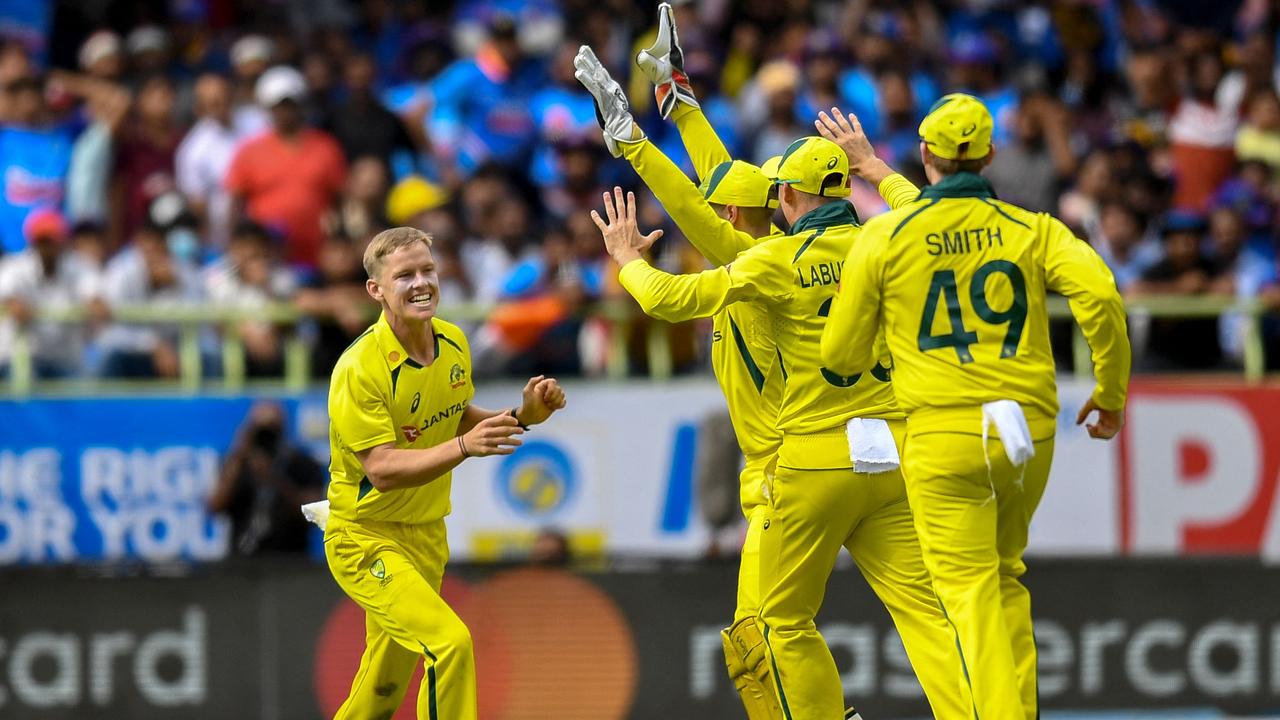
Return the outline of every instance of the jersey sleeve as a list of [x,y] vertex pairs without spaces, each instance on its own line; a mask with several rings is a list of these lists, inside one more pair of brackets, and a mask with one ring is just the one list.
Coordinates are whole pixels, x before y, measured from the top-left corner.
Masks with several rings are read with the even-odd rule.
[[343,443],[354,453],[396,440],[395,428],[383,393],[379,391],[373,379],[356,367],[347,367],[336,375],[330,388],[329,415],[332,423]]
[[672,161],[647,139],[631,143],[621,143],[624,155],[696,249],[715,266],[725,265],[755,243],[750,236],[735,229],[732,224],[719,217],[702,196],[698,189]]
[[758,299],[776,303],[786,302],[792,295],[789,270],[778,266],[773,254],[759,251],[767,247],[762,245],[742,254],[729,265],[694,274],[673,275],[653,267],[643,260],[634,260],[622,268],[619,275],[620,283],[639,303],[647,315],[670,322],[679,322],[711,316],[735,302]]
[[1072,312],[1091,348],[1096,382],[1093,398],[1097,405],[1107,410],[1122,410],[1125,405],[1131,362],[1131,350],[1127,334],[1125,309],[1113,276],[1098,254],[1086,243],[1078,238],[1060,221],[1050,219],[1045,259],[1046,287],[1067,297]]
[[920,191],[917,187],[902,175],[898,173],[894,173],[882,180],[877,189],[882,198],[886,201],[890,209],[896,209],[909,204],[919,199]]
[[873,223],[863,228],[846,257],[840,280],[821,339],[820,350],[824,365],[833,372],[842,375],[852,375],[870,369],[877,361],[877,334],[880,327],[881,305],[881,285],[885,240],[879,228],[889,229],[887,223]]
[[695,172],[700,181],[706,178],[716,166],[732,160],[731,155],[701,109],[678,102],[672,115],[687,153],[692,161]]

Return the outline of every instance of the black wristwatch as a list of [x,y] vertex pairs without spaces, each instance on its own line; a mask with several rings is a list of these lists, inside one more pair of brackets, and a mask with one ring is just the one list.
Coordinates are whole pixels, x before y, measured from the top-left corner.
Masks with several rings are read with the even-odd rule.
[[522,430],[529,431],[529,426],[519,419],[517,412],[519,407],[514,407],[509,410],[512,417],[517,420],[517,424]]

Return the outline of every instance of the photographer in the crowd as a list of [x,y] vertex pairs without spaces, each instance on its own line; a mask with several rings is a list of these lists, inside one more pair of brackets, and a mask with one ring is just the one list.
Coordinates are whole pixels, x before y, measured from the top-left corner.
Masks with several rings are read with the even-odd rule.
[[309,525],[299,510],[300,506],[323,498],[325,475],[320,465],[301,448],[294,445],[285,437],[285,414],[280,404],[270,401],[260,401],[254,405],[223,463],[218,483],[208,501],[209,511],[217,513],[228,513],[232,522],[234,551],[242,556],[276,552],[299,553],[307,550]]

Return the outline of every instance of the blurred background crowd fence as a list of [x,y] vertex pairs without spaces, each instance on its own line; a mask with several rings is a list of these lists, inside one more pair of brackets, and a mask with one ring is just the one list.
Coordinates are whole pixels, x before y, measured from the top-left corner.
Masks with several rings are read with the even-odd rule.
[[[313,360],[306,340],[298,330],[308,317],[290,304],[274,303],[252,310],[212,307],[157,308],[145,305],[122,305],[111,310],[114,320],[145,326],[177,326],[179,366],[177,379],[145,378],[124,381],[98,378],[37,380],[27,328],[19,328],[14,336],[5,388],[10,397],[26,397],[37,391],[44,393],[92,392],[115,389],[162,390],[175,384],[193,394],[207,387],[236,392],[246,386],[245,347],[239,335],[229,329],[246,320],[271,323],[285,328],[280,376],[253,379],[257,387],[276,385],[296,392],[314,383]],[[1256,300],[1172,295],[1155,295],[1127,300],[1126,306],[1134,334],[1142,336],[1146,323],[1153,319],[1182,320],[1237,316],[1242,322],[1242,375],[1247,382],[1260,382],[1266,374],[1267,360],[1262,328],[1266,307]],[[637,374],[627,342],[632,322],[645,321],[645,374],[652,379],[669,380],[677,360],[672,355],[670,324],[646,320],[636,307],[621,301],[607,301],[583,307],[581,317],[600,320],[609,340],[604,350],[603,377],[617,381]],[[1051,297],[1048,311],[1051,321],[1071,328],[1070,362],[1077,377],[1087,377],[1091,371],[1090,349],[1072,318],[1065,298]],[[441,316],[454,322],[479,323],[492,316],[495,306],[469,303],[442,308]],[[35,317],[36,322],[78,325],[91,321],[89,311],[79,308],[40,311]],[[202,332],[218,329],[217,372],[211,372],[202,349]]]

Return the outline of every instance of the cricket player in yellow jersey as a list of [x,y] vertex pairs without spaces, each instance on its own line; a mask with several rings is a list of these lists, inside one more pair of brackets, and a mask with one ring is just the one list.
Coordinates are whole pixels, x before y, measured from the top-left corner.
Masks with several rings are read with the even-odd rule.
[[1130,363],[1124,309],[1112,275],[1097,254],[1058,220],[999,201],[980,171],[992,160],[992,117],[980,101],[966,94],[943,96],[919,126],[922,157],[930,183],[915,202],[869,221],[849,253],[822,340],[822,360],[834,373],[856,373],[875,368],[879,358],[870,349],[878,336],[885,336],[894,364],[894,385],[899,404],[908,416],[903,468],[918,534],[935,589],[952,623],[966,663],[976,718],[1005,720],[1037,718],[1036,655],[1029,594],[1021,582],[1029,522],[1045,488],[1051,462],[1058,405],[1045,302],[1047,290],[1064,294],[1092,349],[1096,388],[1076,418],[1079,425],[1096,411],[1099,420],[1087,427],[1091,437],[1111,439],[1122,425]]
[[[847,545],[865,576],[891,612],[937,717],[964,718],[970,703],[961,679],[963,671],[951,632],[931,590],[915,536],[900,474],[895,467],[875,467],[886,472],[855,472],[844,424],[855,417],[880,424],[879,448],[896,458],[893,432],[885,418],[901,424],[884,367],[862,377],[837,377],[819,367],[818,343],[827,306],[839,276],[839,263],[856,234],[856,219],[847,201],[849,161],[841,147],[821,138],[803,138],[772,163],[777,177],[787,178],[780,192],[783,211],[793,223],[793,234],[777,233],[760,242],[737,230],[710,207],[704,195],[716,193],[710,180],[701,192],[678,172],[662,174],[663,184],[652,188],[690,239],[735,234],[744,250],[730,265],[691,276],[672,276],[650,267],[641,255],[661,233],[640,234],[635,222],[634,196],[605,195],[605,220],[593,212],[611,254],[622,268],[621,281],[650,315],[679,321],[737,311],[743,303],[766,306],[784,389],[775,424],[783,436],[768,489],[767,513],[760,527],[760,628],[766,651],[750,674],[771,679],[784,718],[844,718],[842,691],[834,660],[813,623],[839,548]],[[578,56],[578,75],[596,99],[607,143],[619,153],[644,153],[643,148],[626,149],[644,138],[628,114],[624,95],[588,50]],[[751,386],[725,387],[731,405],[751,400]],[[910,184],[899,176],[892,182],[880,162],[882,181]]]
[[417,716],[423,720],[464,720],[477,718],[475,666],[470,631],[438,595],[448,552],[444,517],[449,513],[451,470],[468,457],[512,454],[525,428],[543,421],[566,403],[563,391],[554,379],[535,377],[526,384],[520,408],[496,412],[474,407],[469,344],[458,327],[435,317],[440,289],[429,236],[414,228],[400,227],[382,232],[372,240],[364,255],[368,293],[383,306],[380,319],[344,352],[333,371],[329,395],[331,460],[325,547],[329,567],[341,588],[366,611],[366,647],[349,696],[335,717],[357,719],[390,717],[401,703],[417,662],[423,661],[426,672],[418,693]]
[[[764,673],[763,640],[754,621],[759,609],[758,540],[764,513],[765,470],[772,461],[782,438],[775,425],[783,382],[765,307],[759,303],[743,302],[714,314],[711,364],[727,401],[729,416],[746,463],[740,475],[740,503],[748,524],[742,549],[733,624],[722,632],[728,673],[752,720],[774,720],[782,717],[776,696]],[[678,204],[711,214],[711,220],[726,219],[730,224],[706,223],[714,232],[689,236],[694,247],[714,265],[724,265],[759,239],[777,232],[770,221],[777,198],[771,198],[772,185],[755,166],[733,160],[701,110],[682,72],[682,55],[670,5],[664,3],[659,6],[658,32],[654,45],[640,52],[636,62],[654,86],[661,115],[674,120],[703,185],[696,196],[687,191],[691,186],[684,174],[642,134],[630,142],[609,141],[610,150],[627,160],[669,209]],[[583,48],[574,63],[585,86],[601,91],[611,80],[589,48]]]

